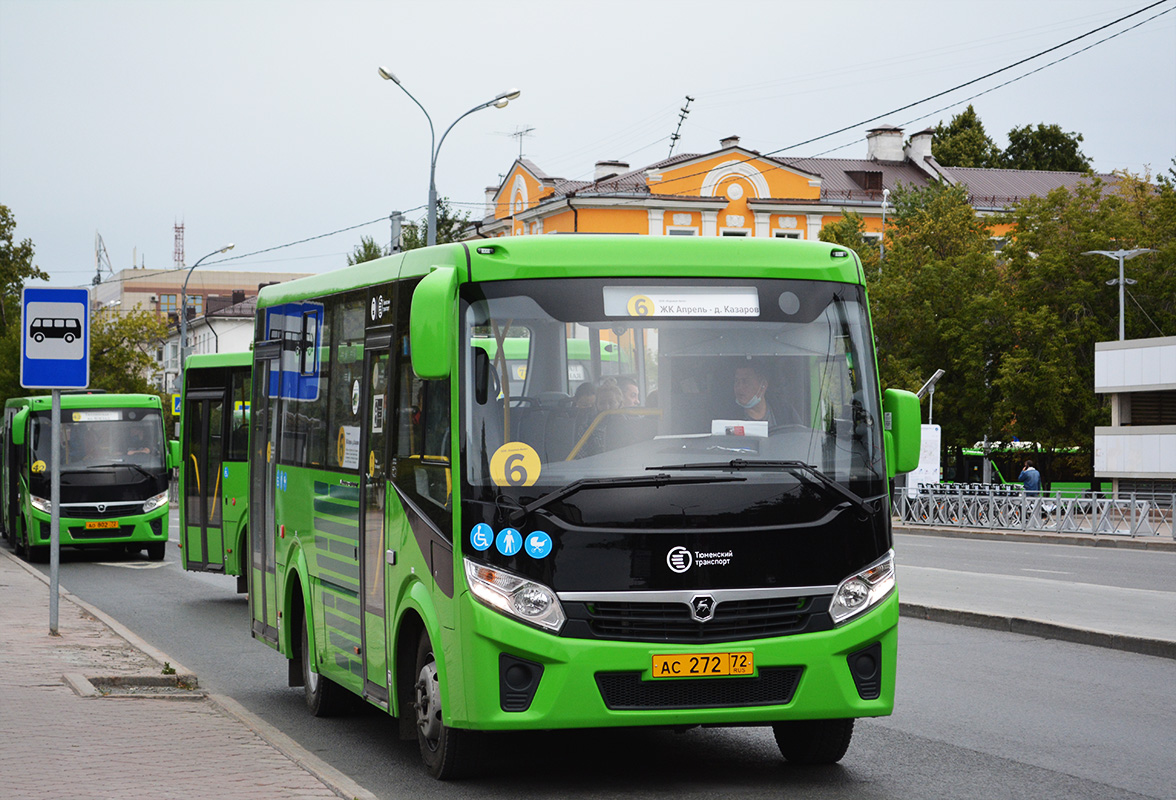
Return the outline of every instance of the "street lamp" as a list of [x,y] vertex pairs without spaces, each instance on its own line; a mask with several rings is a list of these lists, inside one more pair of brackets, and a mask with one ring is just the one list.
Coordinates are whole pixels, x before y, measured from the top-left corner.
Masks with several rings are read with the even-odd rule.
[[1127,279],[1124,275],[1124,262],[1144,253],[1156,252],[1155,250],[1146,248],[1136,248],[1138,249],[1126,250],[1120,249],[1116,251],[1095,250],[1082,252],[1083,255],[1098,254],[1119,260],[1119,278],[1105,282],[1109,285],[1119,285],[1119,341],[1125,341],[1125,285],[1137,283],[1134,279]]
[[204,261],[212,256],[226,252],[234,248],[234,244],[230,243],[200,258],[188,271],[184,281],[181,293],[180,318],[180,351],[179,388],[182,392],[185,361],[187,350],[186,336],[187,332],[187,298],[186,289],[193,270]]
[[933,399],[935,386],[938,381],[946,372],[938,368],[928,381],[915,393],[920,400],[923,396],[929,395],[929,412],[928,425],[932,424],[933,418]]
[[439,150],[450,130],[463,118],[473,113],[488,107],[504,108],[510,101],[518,98],[521,93],[517,88],[501,93],[491,100],[477,105],[453,121],[443,134],[440,141],[436,141],[432,119],[421,103],[407,90],[396,76],[384,67],[379,67],[378,72],[383,79],[393,81],[424,113],[429,124],[431,139],[430,151],[431,155],[428,203],[428,220],[426,245],[436,245],[436,226],[437,196],[435,182],[435,170]]
[[[883,189],[882,193],[881,212],[881,223],[882,235],[879,240],[880,262],[884,259],[884,242],[886,219],[886,215],[888,199],[890,193],[889,189]],[[879,266],[879,271],[881,271],[881,262]]]

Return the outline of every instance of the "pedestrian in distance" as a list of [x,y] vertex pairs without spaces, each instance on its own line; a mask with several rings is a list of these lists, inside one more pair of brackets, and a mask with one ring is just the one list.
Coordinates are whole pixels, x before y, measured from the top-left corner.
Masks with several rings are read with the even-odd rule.
[[1017,479],[1022,485],[1025,491],[1026,495],[1035,496],[1040,493],[1041,483],[1041,477],[1040,472],[1036,469],[1032,460],[1025,460],[1023,469]]

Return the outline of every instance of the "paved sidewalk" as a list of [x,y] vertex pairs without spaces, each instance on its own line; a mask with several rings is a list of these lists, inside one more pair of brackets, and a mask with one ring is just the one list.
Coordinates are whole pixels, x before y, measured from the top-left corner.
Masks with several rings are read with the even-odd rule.
[[42,800],[140,797],[155,800],[300,800],[374,797],[368,792],[229,699],[177,686],[196,681],[181,665],[172,663],[176,676],[163,675],[165,657],[98,610],[63,591],[59,605],[59,637],[49,635],[49,589],[43,576],[0,548],[0,777],[0,795],[15,800]]
[[[983,573],[901,565],[897,568],[902,614],[936,621],[984,627],[1176,659],[1176,593],[1168,586],[1151,590],[1059,581],[1047,581],[1024,576]],[[993,531],[894,525],[894,533],[963,538],[977,538],[1077,546],[1118,547],[1156,551],[1156,557],[1170,559],[1176,550],[1171,540],[1145,540],[1078,534],[1035,533],[1013,536]]]

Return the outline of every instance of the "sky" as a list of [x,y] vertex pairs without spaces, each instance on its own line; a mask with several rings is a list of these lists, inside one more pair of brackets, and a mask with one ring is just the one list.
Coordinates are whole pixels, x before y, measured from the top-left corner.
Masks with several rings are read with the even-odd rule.
[[[865,158],[865,130],[888,123],[911,133],[946,122],[973,103],[989,135],[1004,148],[1010,128],[1045,123],[1084,135],[1081,147],[1097,171],[1168,172],[1176,155],[1176,0],[1164,0],[1143,13],[994,76],[899,111],[907,106],[1021,61],[1153,4],[1156,0],[749,0],[721,5],[710,0],[474,1],[450,0],[0,0],[0,202],[13,212],[17,240],[30,239],[51,286],[88,286],[96,273],[95,242],[100,235],[113,268],[174,268],[174,225],[184,224],[186,266],[232,242],[234,251],[205,259],[205,268],[320,273],[341,267],[364,235],[387,244],[391,211],[423,219],[429,182],[430,136],[427,118],[399,86],[380,77],[378,67],[388,68],[431,115],[437,137],[468,110],[516,87],[522,95],[503,109],[487,108],[457,121],[436,156],[437,193],[480,218],[487,186],[497,185],[520,152],[551,177],[590,179],[596,160],[622,160],[636,168],[665,158],[681,121],[674,154],[713,152],[723,137],[738,135],[744,148],[787,156]],[[678,119],[687,94],[694,98],[684,120]]]

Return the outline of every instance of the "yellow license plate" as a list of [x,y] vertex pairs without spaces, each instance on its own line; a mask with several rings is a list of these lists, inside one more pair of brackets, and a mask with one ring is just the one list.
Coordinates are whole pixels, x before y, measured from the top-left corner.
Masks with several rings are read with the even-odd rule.
[[753,652],[731,652],[729,653],[681,654],[655,654],[652,658],[652,678],[687,678],[717,676],[735,676],[752,675],[754,670]]
[[87,529],[111,529],[119,527],[119,522],[116,520],[102,520],[100,521],[90,521],[86,522],[85,527]]

